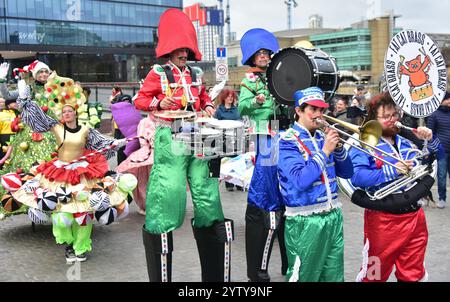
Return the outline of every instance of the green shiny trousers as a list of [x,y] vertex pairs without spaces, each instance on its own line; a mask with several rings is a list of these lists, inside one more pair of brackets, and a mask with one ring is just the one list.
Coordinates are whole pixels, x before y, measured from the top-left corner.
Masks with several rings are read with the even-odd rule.
[[286,275],[287,281],[312,282],[344,282],[344,251],[343,228],[343,219],[341,209],[335,209],[325,214],[315,214],[308,216],[290,216],[286,217],[285,228],[285,240],[289,267]]
[[153,234],[160,234],[170,232],[178,228],[182,225],[185,216],[187,183],[188,181],[194,207],[194,215],[193,226],[197,228],[212,226],[214,222],[224,221],[224,217],[220,200],[218,179],[209,177],[208,161],[198,159],[187,151],[184,143],[172,139],[171,129],[167,127],[158,127],[155,134],[154,145],[154,162],[147,187],[146,208],[146,221],[145,226],[146,230]]
[[72,245],[76,255],[80,255],[84,253],[92,251],[92,246],[91,235],[93,226],[92,222],[84,226],[80,226],[73,217],[73,214],[69,213],[52,213],[52,231],[57,243],[60,244],[65,244]]

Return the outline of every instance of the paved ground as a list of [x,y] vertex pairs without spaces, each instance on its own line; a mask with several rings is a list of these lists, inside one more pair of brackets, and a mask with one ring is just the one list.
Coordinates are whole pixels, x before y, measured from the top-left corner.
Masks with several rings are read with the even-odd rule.
[[[141,228],[144,222],[144,216],[138,214],[133,202],[128,218],[108,226],[95,225],[93,235],[93,249],[87,262],[77,266],[65,265],[64,248],[56,245],[51,233],[51,226],[37,226],[34,233],[27,217],[23,215],[10,218],[0,222],[0,281],[70,281],[74,280],[89,281],[148,281],[141,235]],[[430,281],[450,281],[450,262],[448,254],[450,243],[450,208],[438,209],[430,206],[425,208],[428,221],[429,241],[426,258],[426,266],[430,276]],[[192,206],[189,199],[184,225],[174,232],[173,281],[200,281],[200,267],[195,243],[189,221],[193,215]],[[235,221],[235,240],[232,246],[232,281],[248,281],[245,274],[244,217],[246,202],[246,192],[227,192],[221,184],[222,199],[225,215]],[[358,271],[361,261],[363,218],[361,209],[350,203],[348,199],[342,196],[344,214],[345,254],[345,281],[353,281]],[[277,241],[275,243],[270,265],[270,271],[273,281],[285,281],[280,272],[280,259]],[[437,196],[436,187],[433,193]]]

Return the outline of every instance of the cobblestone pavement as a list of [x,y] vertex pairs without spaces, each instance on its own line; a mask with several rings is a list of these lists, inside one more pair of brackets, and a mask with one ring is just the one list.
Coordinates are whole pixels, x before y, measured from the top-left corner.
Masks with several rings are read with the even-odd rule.
[[[95,225],[93,235],[93,250],[90,254],[87,262],[71,266],[65,263],[64,248],[55,244],[51,231],[51,226],[37,225],[34,233],[31,227],[31,223],[25,215],[8,218],[0,223],[0,281],[70,281],[74,280],[89,281],[148,281],[144,251],[141,235],[141,228],[144,223],[144,216],[138,214],[136,206],[132,202],[129,216],[120,222],[107,226]],[[450,244],[450,208],[439,209],[431,206],[424,207],[428,221],[429,239],[426,257],[426,265],[430,281],[450,281],[450,261],[448,255]],[[192,204],[189,199],[185,221],[182,227],[174,232],[173,275],[173,281],[200,281],[200,268],[196,246],[189,221],[193,216]],[[246,275],[244,237],[244,216],[246,205],[246,193],[238,191],[228,192],[221,184],[222,202],[226,216],[234,220],[235,230],[235,239],[232,245],[232,281],[247,281]],[[363,210],[353,204],[341,194],[341,200],[343,204],[345,247],[345,281],[354,281],[359,269],[363,244]],[[280,256],[277,242],[275,242],[269,268],[272,281],[285,281],[280,272]],[[436,187],[433,187],[434,196],[437,197]],[[390,281],[396,281],[392,275]]]

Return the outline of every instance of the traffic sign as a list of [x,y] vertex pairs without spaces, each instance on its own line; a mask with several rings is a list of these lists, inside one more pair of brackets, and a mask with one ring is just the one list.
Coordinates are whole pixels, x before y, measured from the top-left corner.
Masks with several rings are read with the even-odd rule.
[[219,58],[225,58],[227,57],[226,48],[224,47],[218,47],[216,50],[216,57]]
[[218,58],[216,61],[216,80],[217,82],[226,81],[228,80],[228,68],[227,59],[225,58]]

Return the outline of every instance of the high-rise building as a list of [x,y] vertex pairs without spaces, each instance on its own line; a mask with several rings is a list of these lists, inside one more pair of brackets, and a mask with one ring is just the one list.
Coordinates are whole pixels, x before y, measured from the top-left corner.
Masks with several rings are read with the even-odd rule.
[[309,28],[313,28],[314,29],[319,28],[323,28],[323,17],[317,14],[315,14],[310,16],[309,17]]
[[207,7],[199,3],[184,8],[184,11],[188,16],[192,22],[196,30],[198,41],[199,49],[202,54],[202,61],[214,61],[216,54],[216,47],[223,46],[224,16],[224,11],[219,9],[215,6],[211,7]]
[[147,74],[155,58],[155,47],[157,28],[161,14],[167,9],[173,7],[181,9],[183,0],[0,0],[0,54],[15,67],[21,67],[37,59],[45,62],[53,69],[57,70],[59,74],[72,77],[83,82],[105,81],[136,82]]

